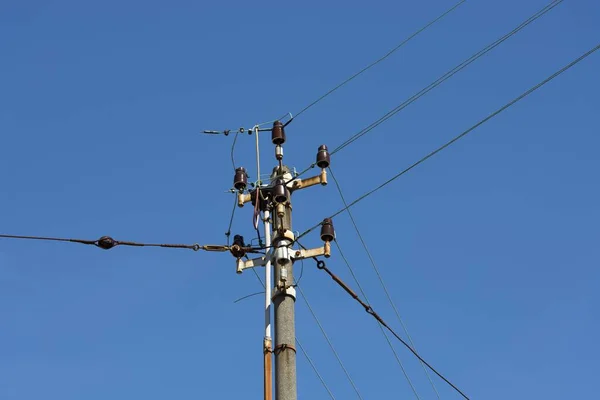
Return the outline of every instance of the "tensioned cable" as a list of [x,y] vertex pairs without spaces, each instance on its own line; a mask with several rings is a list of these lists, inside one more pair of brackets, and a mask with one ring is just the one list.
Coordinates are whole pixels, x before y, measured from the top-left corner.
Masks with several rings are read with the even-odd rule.
[[[332,400],[336,400],[333,394],[326,383],[324,379],[318,370],[302,344],[296,334],[296,342],[299,346],[303,354],[309,363],[312,369],[327,392]],[[265,285],[260,277],[256,271],[255,268],[251,268],[262,287],[265,288]]]
[[234,155],[235,148],[238,136],[238,134],[234,134],[234,139],[232,143],[230,154],[232,164],[234,172],[236,171],[236,167]]
[[324,387],[332,400],[335,400],[335,397],[326,384],[323,378],[318,371],[312,360],[308,355],[300,341],[296,338],[296,342],[299,346],[305,357],[311,366],[313,370]]
[[302,289],[299,285],[295,285],[307,306],[322,334],[326,340],[331,350],[343,371],[346,377],[353,388],[358,398],[363,399],[354,381],[347,370],[338,353],[332,343],[324,328],[315,313],[307,299]]
[[198,244],[189,245],[185,244],[164,244],[144,243],[128,241],[118,241],[108,236],[104,236],[99,239],[95,240],[49,237],[34,236],[14,235],[0,234],[0,238],[35,240],[46,241],[53,241],[77,243],[91,245],[107,250],[120,245],[123,246],[148,247],[178,248],[187,249],[191,249],[195,251],[201,250],[207,250],[206,246],[202,246]]
[[[600,48],[599,44],[579,57],[546,78],[492,113],[475,124],[452,139],[420,159],[375,188],[367,192],[349,204],[332,215],[330,218],[333,218],[384,187],[416,167],[450,146],[467,135],[471,132],[535,91],[546,84],[589,56]],[[296,240],[304,236],[321,225],[321,223],[319,223],[300,234]]]
[[385,322],[373,308],[364,301],[345,283],[326,266],[325,262],[321,260],[317,260],[317,268],[325,272],[348,294],[363,307],[366,312],[374,318],[405,346],[416,357],[428,367],[428,368],[460,394],[467,400],[469,399],[460,389],[439,372],[425,360],[405,341]]
[[[381,274],[367,245],[359,229],[351,211],[348,208],[346,209],[356,232],[375,272],[387,298],[392,307],[399,322],[411,346],[416,350],[416,347],[400,314],[389,292]],[[367,297],[354,273],[354,272],[345,256],[343,254],[337,240],[335,240],[336,245],[341,255],[352,275],[358,288],[368,304],[370,304]],[[330,174],[336,186],[341,199],[346,208],[347,204],[339,183],[330,166],[329,168]],[[438,399],[440,399],[439,393],[424,364],[421,361],[421,365]],[[414,389],[404,369],[395,352],[394,352],[406,377],[414,392]],[[385,330],[380,326],[380,327],[385,335]],[[386,334],[386,339],[388,339]],[[417,395],[415,390],[415,395]]]
[[297,113],[293,119],[297,118],[306,111],[337,90],[374,66],[383,61],[419,34],[421,33],[434,24],[442,19],[453,11],[467,0],[461,0],[449,9],[444,12],[436,18],[425,25],[405,39],[395,47],[383,56],[365,67],[336,86],[325,93],[302,109],[301,111]]
[[227,231],[226,230],[225,235],[227,239],[227,245],[231,244],[230,243],[231,230],[235,214],[235,212],[237,208],[237,196],[234,196],[234,202],[231,214]]
[[[408,383],[414,394],[417,399],[419,400],[420,398],[405,368],[387,334],[381,324],[378,325],[388,344]],[[345,263],[362,295],[368,305],[370,305],[370,303],[365,292],[364,291],[361,284],[360,284],[356,275],[348,260],[345,256],[336,238],[335,243],[339,253]],[[437,389],[436,392],[437,395]],[[438,396],[439,399],[439,393]]]
[[558,5],[565,0],[554,0],[534,14],[511,31],[495,41],[483,48],[448,71],[424,88],[385,114],[377,120],[361,130],[352,136],[332,151],[331,155],[335,154],[372,130],[429,92],[454,75],[459,72],[484,55],[508,39],[533,22]]
[[[377,120],[361,130],[352,136],[332,151],[332,155],[344,148],[405,108],[426,94],[482,56],[506,40],[556,6],[564,0],[554,0],[534,14],[511,31],[466,59],[412,96]],[[313,163],[299,174],[298,173],[297,177],[308,171],[317,164]]]

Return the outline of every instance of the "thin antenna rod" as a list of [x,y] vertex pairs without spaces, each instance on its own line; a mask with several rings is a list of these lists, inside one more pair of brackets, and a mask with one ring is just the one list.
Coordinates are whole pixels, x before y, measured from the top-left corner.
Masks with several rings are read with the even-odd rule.
[[[257,173],[257,187],[260,188],[261,184],[260,166],[260,162],[259,141],[259,127],[260,126],[256,125],[254,127],[256,143],[256,153]],[[258,197],[257,198],[257,203],[258,201]],[[257,194],[258,195],[258,191]]]
[[[267,254],[267,260],[265,266],[265,331],[263,343],[264,369],[264,400],[271,400],[273,391],[272,386],[272,347],[271,324],[271,281],[271,259]],[[260,192],[262,184],[261,180],[260,163],[259,134],[260,129],[259,125],[255,125],[253,129],[255,133],[256,151],[257,177],[255,218],[260,215]],[[265,244],[267,249],[271,247],[271,233],[270,214],[269,210],[264,210],[264,217]],[[255,219],[255,226],[257,226],[258,221]]]

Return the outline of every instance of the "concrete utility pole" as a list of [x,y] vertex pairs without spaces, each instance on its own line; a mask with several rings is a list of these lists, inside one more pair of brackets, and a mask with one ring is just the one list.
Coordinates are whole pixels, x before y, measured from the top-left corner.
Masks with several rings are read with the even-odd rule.
[[[323,220],[321,238],[325,243],[323,247],[312,249],[292,249],[295,239],[292,229],[292,210],[291,195],[295,191],[319,184],[327,185],[326,169],[331,161],[326,145],[319,146],[315,165],[322,169],[319,175],[304,179],[293,176],[289,168],[282,163],[283,157],[282,145],[285,141],[284,125],[279,121],[275,121],[272,130],[272,141],[275,146],[275,154],[278,164],[272,171],[270,185],[261,185],[260,180],[260,170],[258,142],[258,128],[253,130],[257,137],[257,172],[259,179],[255,189],[246,192],[247,177],[244,168],[237,168],[233,186],[238,190],[238,204],[241,208],[246,202],[251,202],[255,208],[255,216],[258,211],[263,212],[263,217],[267,252],[264,256],[252,259],[241,259],[245,256],[243,238],[239,237],[232,247],[232,253],[237,259],[237,272],[242,273],[244,269],[265,265],[265,281],[267,286],[265,292],[265,336],[263,341],[264,363],[264,400],[271,400],[272,392],[271,354],[275,354],[275,400],[297,400],[295,317],[295,304],[296,296],[293,266],[295,260],[323,256],[330,257],[330,243],[334,237],[333,226],[330,219]],[[275,344],[273,348],[270,332],[270,303],[274,304]],[[274,270],[273,288],[271,289],[271,265]]]
[[[278,203],[274,214],[273,235],[272,244],[275,250],[274,255],[274,284],[275,284],[273,297],[275,329],[275,345],[274,349],[276,377],[276,400],[296,400],[297,396],[296,361],[295,336],[295,308],[296,292],[294,287],[293,268],[293,259],[290,253],[290,247],[294,240],[291,223],[291,214],[292,208],[290,191],[285,186],[280,196],[286,196],[288,201]],[[291,175],[286,167],[275,169],[276,175],[283,175],[283,179],[289,182]]]

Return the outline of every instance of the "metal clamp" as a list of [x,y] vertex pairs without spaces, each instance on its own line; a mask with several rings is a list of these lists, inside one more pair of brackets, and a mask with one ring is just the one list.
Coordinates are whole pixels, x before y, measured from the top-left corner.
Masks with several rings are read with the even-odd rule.
[[272,297],[271,300],[273,300],[278,297],[284,295],[282,296],[287,296],[291,297],[295,302],[296,298],[296,291],[294,287],[293,286],[289,286],[284,289],[280,288],[277,288]]

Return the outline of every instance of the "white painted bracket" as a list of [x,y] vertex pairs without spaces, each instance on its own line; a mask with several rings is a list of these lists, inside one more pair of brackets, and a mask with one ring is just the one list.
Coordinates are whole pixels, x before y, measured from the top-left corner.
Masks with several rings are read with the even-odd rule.
[[266,265],[267,261],[271,256],[270,251],[268,254],[263,256],[247,260],[242,260],[241,258],[237,259],[236,273],[241,274],[244,269],[257,267]]
[[325,244],[323,247],[311,249],[304,249],[296,250],[293,255],[293,258],[296,260],[311,258],[319,256],[324,256],[327,258],[329,258],[331,254],[331,246],[329,242],[325,242]]

